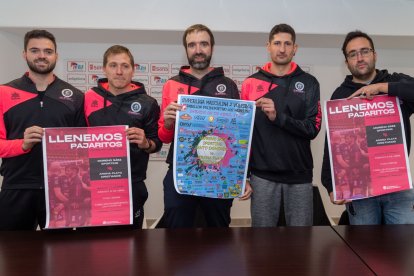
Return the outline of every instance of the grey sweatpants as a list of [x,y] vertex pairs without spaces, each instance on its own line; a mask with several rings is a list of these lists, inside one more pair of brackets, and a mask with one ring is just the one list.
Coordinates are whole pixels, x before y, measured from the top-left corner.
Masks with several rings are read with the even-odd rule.
[[281,199],[283,194],[284,209],[287,226],[311,226],[313,223],[313,190],[312,183],[300,184],[291,184],[277,183],[260,178],[256,176],[252,175],[250,181],[253,191],[251,199],[251,205],[252,227],[273,227],[277,226],[281,204]]

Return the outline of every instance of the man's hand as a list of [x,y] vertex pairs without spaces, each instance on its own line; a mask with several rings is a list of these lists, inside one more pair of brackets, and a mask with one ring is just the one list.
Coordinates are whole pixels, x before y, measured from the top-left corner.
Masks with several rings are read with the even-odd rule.
[[269,119],[271,121],[275,121],[277,114],[275,106],[273,100],[268,98],[261,98],[256,101],[256,107],[261,109],[266,115]]
[[372,100],[374,96],[380,93],[381,92],[387,94],[388,94],[388,83],[375,83],[377,84],[373,84],[365,86],[359,89],[346,99],[350,99],[356,97],[364,97],[370,100]]
[[27,128],[24,132],[24,138],[22,146],[23,151],[27,151],[33,148],[34,145],[42,141],[43,133],[44,133],[43,128],[42,128],[38,126],[34,126]]
[[146,137],[145,132],[143,129],[135,127],[131,127],[126,130],[127,139],[128,139],[130,143],[134,143],[137,144],[138,147],[142,149],[149,149],[151,145],[148,143],[150,143],[148,139]]
[[174,102],[172,102],[165,108],[164,113],[164,125],[166,129],[171,130],[174,126],[176,118],[176,112],[182,109],[182,105],[178,104]]
[[239,198],[239,200],[248,200],[250,198],[253,191],[250,184],[249,180],[246,180],[246,183],[244,192]]
[[342,205],[346,203],[350,203],[352,201],[350,200],[339,200],[335,201],[334,198],[333,192],[332,192],[329,194],[331,202],[336,205]]

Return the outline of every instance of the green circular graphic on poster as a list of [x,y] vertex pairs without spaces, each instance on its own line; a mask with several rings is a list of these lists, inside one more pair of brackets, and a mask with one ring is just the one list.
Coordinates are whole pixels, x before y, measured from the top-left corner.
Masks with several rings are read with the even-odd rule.
[[197,146],[197,154],[202,163],[207,164],[215,164],[221,161],[224,157],[226,153],[227,149],[226,145],[222,138],[219,137],[214,135],[208,135],[204,137],[203,137]]

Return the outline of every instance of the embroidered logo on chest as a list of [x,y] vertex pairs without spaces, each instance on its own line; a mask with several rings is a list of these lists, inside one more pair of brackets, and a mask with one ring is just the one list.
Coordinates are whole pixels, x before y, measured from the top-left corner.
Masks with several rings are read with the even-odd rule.
[[73,92],[71,89],[64,89],[61,91],[61,95],[63,95],[59,97],[59,99],[73,102],[75,100],[72,97],[74,93]]
[[131,105],[131,111],[135,113],[138,113],[141,109],[142,107],[140,103],[138,102],[133,102]]
[[225,95],[226,93],[227,88],[226,85],[222,84],[218,84],[220,85],[217,85],[216,90],[217,94],[216,92],[216,95]]
[[293,92],[298,93],[305,93],[304,89],[305,87],[305,85],[301,82],[296,82],[294,86],[296,88],[293,91]]
[[73,96],[73,91],[70,89],[63,89],[61,92],[61,93],[64,98],[68,98]]

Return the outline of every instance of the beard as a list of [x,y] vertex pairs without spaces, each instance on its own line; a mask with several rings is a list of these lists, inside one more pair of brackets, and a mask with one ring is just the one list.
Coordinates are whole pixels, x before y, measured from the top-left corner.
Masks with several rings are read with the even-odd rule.
[[360,80],[368,80],[372,75],[375,70],[375,63],[366,63],[366,68],[362,71],[357,68],[358,63],[356,66],[348,66],[348,68],[352,75],[356,78]]
[[[190,66],[195,69],[199,70],[203,70],[209,67],[212,55],[208,56],[207,55],[200,53],[202,54],[196,54],[191,57],[188,57],[188,61]],[[203,57],[204,59],[204,61],[195,61],[196,57],[197,59],[199,57]]]
[[[40,58],[33,61],[30,61],[26,59],[29,69],[35,73],[40,74],[46,74],[44,75],[51,73],[54,69],[56,65],[56,61],[54,62],[49,62],[45,59],[40,59]],[[40,67],[36,65],[37,64],[35,63],[39,61],[43,61],[48,66],[44,67]]]

